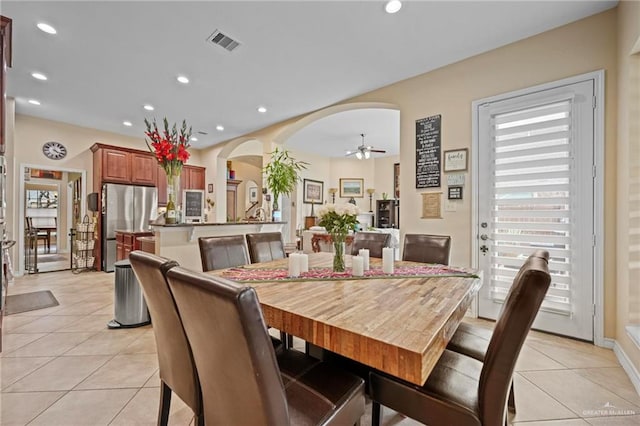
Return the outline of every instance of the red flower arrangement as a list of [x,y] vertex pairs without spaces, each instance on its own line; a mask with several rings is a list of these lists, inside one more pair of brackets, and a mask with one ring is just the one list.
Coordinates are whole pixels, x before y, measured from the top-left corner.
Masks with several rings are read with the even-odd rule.
[[158,162],[163,168],[167,176],[179,176],[184,164],[188,159],[190,155],[187,150],[192,132],[192,127],[187,128],[186,121],[183,121],[180,131],[178,132],[176,124],[170,129],[167,119],[163,118],[164,130],[161,132],[158,128],[155,119],[151,123],[145,118],[146,130],[145,135],[150,139],[145,141],[150,151],[155,155]]

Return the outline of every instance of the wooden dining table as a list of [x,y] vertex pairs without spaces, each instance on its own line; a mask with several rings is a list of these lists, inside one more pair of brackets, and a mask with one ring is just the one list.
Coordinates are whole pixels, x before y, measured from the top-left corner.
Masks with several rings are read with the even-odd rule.
[[[471,269],[455,268],[462,274],[411,276],[388,275],[372,277],[310,278],[303,276],[294,279],[260,280],[241,280],[256,289],[266,323],[275,328],[321,347],[417,385],[424,384],[482,284],[481,275]],[[331,267],[333,253],[313,253],[309,255],[309,269]],[[287,258],[274,261],[243,266],[242,270],[287,268]],[[225,277],[238,277],[238,268],[207,273]],[[381,269],[381,259],[371,258],[371,270]],[[396,267],[422,265],[412,262],[395,262]],[[351,256],[346,256],[347,273],[350,269]]]

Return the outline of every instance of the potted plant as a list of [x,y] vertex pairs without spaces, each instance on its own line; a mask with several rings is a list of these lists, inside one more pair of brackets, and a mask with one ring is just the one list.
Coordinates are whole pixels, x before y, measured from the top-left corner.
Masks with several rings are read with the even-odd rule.
[[296,161],[290,154],[288,150],[276,148],[271,154],[271,161],[262,169],[266,179],[266,184],[273,196],[273,201],[272,216],[274,219],[279,216],[279,212],[278,199],[279,195],[288,195],[295,189],[297,184],[300,179],[298,173],[306,168],[307,163],[302,161]]

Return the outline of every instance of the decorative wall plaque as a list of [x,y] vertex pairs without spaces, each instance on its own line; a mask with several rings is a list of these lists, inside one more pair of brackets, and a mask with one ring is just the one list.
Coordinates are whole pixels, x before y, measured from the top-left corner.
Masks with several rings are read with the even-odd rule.
[[430,117],[416,120],[416,189],[441,187],[440,179],[441,175],[440,165],[441,151],[441,115],[438,115]]
[[421,218],[426,219],[435,219],[442,218],[441,207],[441,198],[442,192],[431,192],[427,193],[422,193],[422,213]]

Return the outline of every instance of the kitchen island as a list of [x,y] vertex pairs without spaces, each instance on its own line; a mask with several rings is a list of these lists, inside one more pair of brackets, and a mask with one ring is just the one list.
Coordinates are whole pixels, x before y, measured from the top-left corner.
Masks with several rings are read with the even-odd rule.
[[241,222],[237,223],[203,223],[168,225],[162,225],[150,224],[155,238],[155,254],[175,260],[182,266],[197,271],[202,271],[198,241],[198,237],[241,235],[249,233],[272,232],[282,232],[283,228],[288,222]]

